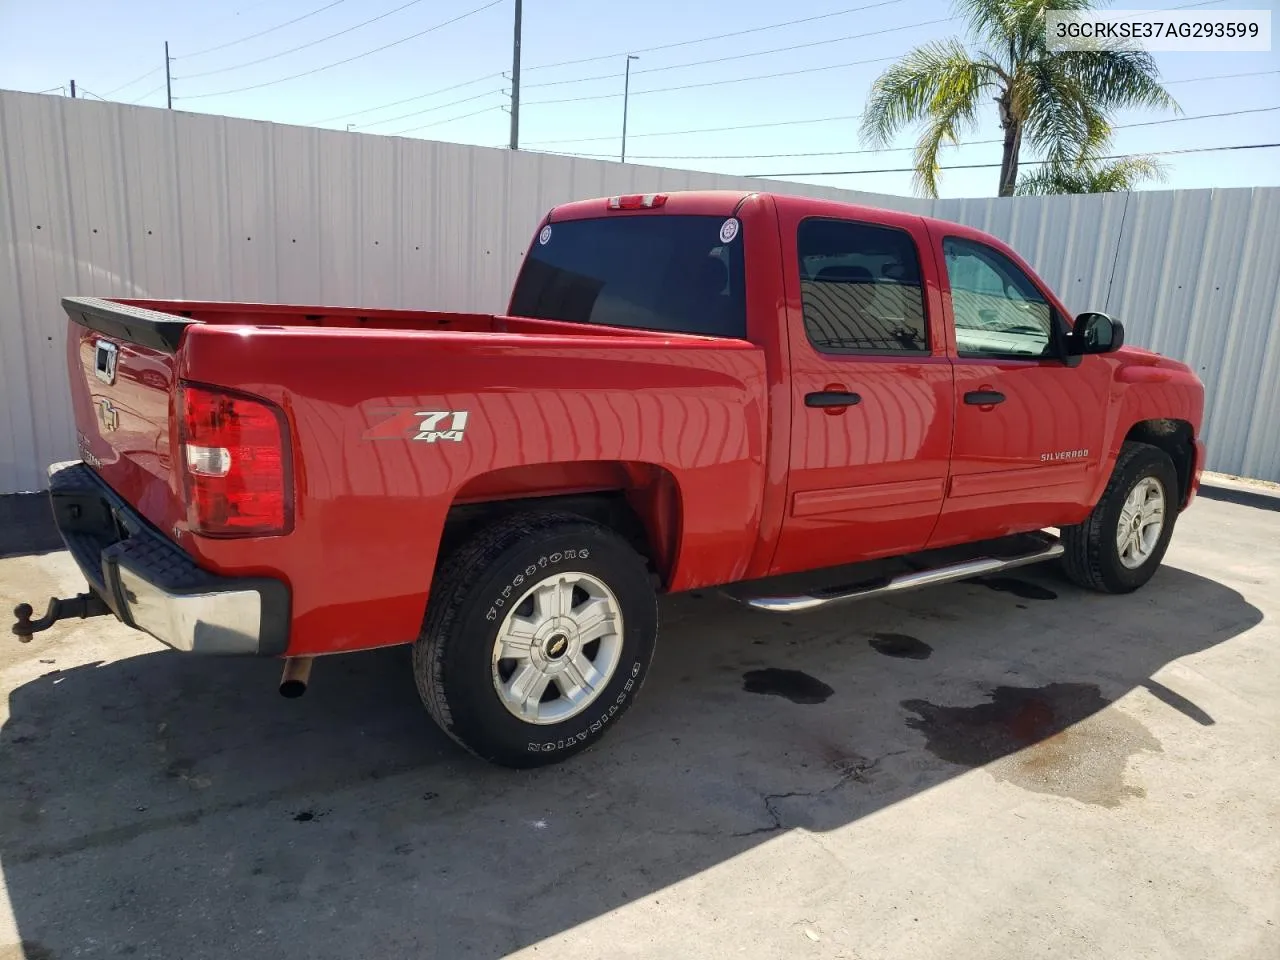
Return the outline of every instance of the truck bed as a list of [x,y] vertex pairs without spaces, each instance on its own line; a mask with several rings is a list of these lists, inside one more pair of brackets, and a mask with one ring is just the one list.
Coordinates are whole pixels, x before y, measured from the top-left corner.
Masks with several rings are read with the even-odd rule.
[[[624,492],[640,515],[676,501],[684,504],[684,530],[662,530],[654,551],[668,564],[675,589],[739,579],[758,542],[768,423],[764,350],[746,341],[483,314],[67,297],[69,371],[82,459],[154,528],[215,575],[272,577],[289,582],[292,607],[291,654],[348,650],[413,639],[420,625],[439,545],[452,509],[473,502],[605,491]],[[287,474],[294,513],[287,532],[246,541],[203,535],[191,527],[183,484],[182,395],[191,386],[267,401],[287,422]]]
[[459,312],[231,302],[113,298],[99,302],[137,308],[205,324],[286,328],[300,327],[482,333],[565,333],[577,336],[604,336],[671,337],[670,333],[587,324],[569,323],[496,314]]

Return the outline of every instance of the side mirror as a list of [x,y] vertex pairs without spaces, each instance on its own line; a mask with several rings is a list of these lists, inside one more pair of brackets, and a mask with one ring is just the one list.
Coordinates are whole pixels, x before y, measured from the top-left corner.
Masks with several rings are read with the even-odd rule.
[[1120,322],[1103,313],[1097,312],[1085,312],[1078,315],[1074,323],[1071,337],[1070,352],[1075,355],[1109,353],[1119,349],[1124,343],[1124,327]]

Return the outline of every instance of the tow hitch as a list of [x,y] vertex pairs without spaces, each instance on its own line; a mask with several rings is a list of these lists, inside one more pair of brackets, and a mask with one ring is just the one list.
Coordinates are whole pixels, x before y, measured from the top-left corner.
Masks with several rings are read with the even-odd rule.
[[12,627],[13,633],[24,643],[30,642],[33,635],[49,628],[59,620],[75,617],[83,619],[113,613],[105,602],[95,591],[70,598],[51,598],[44,616],[34,621],[31,618],[34,611],[30,604],[22,603],[14,608],[15,622]]

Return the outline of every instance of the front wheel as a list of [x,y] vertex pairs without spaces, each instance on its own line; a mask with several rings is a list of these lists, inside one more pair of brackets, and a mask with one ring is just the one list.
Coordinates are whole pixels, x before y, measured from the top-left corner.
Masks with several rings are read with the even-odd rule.
[[640,688],[653,653],[657,628],[656,597],[645,563],[625,541],[607,528],[571,515],[540,514],[510,517],[483,531],[443,563],[431,596],[423,631],[413,650],[414,671],[420,695],[435,720],[452,738],[479,757],[508,767],[532,767],[562,760],[583,749],[613,728]]
[[1071,580],[1083,587],[1108,593],[1128,593],[1145,584],[1159,566],[1170,542],[1178,507],[1176,470],[1168,454],[1154,446],[1137,442],[1124,445],[1105,491],[1089,517],[1083,523],[1062,529],[1064,569]]

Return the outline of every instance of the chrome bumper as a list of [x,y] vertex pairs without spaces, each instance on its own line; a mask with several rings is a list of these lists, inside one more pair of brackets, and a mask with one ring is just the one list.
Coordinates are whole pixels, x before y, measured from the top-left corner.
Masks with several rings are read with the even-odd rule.
[[120,567],[117,579],[125,606],[120,618],[180,651],[225,654],[257,654],[261,643],[262,600],[258,590],[229,590],[183,595],[172,593],[127,567]]
[[50,500],[60,533],[90,585],[123,623],[148,633],[177,650],[201,654],[274,655],[284,654],[288,641],[290,596],[287,586],[279,580],[259,577],[222,577],[201,569],[189,555],[149,525],[137,512],[82,462],[75,461],[50,466]]

